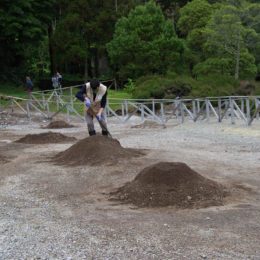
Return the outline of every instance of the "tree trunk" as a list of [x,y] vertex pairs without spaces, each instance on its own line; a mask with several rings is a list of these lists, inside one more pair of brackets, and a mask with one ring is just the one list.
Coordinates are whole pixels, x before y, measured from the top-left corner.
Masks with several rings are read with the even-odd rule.
[[97,77],[98,79],[99,75],[99,60],[98,49],[96,49],[94,59],[94,71],[95,77]]
[[50,25],[48,29],[48,33],[49,47],[49,53],[50,63],[50,67],[51,75],[54,75],[55,68],[54,65],[53,55],[53,51],[51,42],[52,30],[52,25]]
[[240,55],[240,39],[241,31],[239,30],[238,36],[237,49],[236,62],[235,77],[236,81],[239,77],[239,71]]
[[88,66],[88,73],[91,79],[93,77],[92,68],[92,58],[90,57],[87,58]]
[[118,10],[117,0],[115,0],[115,7],[116,13]]
[[84,79],[86,83],[88,80],[88,58],[86,57],[85,61],[84,74]]

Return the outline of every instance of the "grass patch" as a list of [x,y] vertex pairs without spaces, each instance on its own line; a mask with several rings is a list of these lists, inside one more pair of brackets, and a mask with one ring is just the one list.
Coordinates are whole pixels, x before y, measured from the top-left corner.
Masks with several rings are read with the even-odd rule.
[[5,83],[0,83],[0,94],[4,94],[3,95],[16,97],[28,99],[28,94],[26,90],[25,86],[20,86],[18,87],[14,85]]

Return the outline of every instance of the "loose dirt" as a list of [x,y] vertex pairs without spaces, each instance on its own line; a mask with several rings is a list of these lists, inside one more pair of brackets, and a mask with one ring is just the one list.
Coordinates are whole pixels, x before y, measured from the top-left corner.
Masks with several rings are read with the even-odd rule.
[[[20,116],[15,116],[10,112],[5,120],[0,122],[0,155],[6,158],[9,162],[0,164],[0,259],[97,259],[150,259],[157,260],[212,259],[216,260],[231,259],[241,260],[248,259],[260,260],[260,174],[260,123],[258,119],[249,127],[245,126],[245,121],[236,119],[236,125],[225,119],[220,123],[213,117],[208,121],[203,120],[195,123],[190,119],[181,124],[181,118],[168,120],[165,129],[145,128],[130,128],[141,123],[141,117],[133,117],[123,124],[113,117],[108,117],[108,128],[113,136],[120,144],[109,146],[110,150],[106,150],[103,141],[101,146],[104,151],[96,151],[95,156],[102,158],[92,165],[83,165],[68,167],[50,162],[50,158],[55,159],[58,153],[65,152],[75,144],[88,136],[86,125],[82,120],[72,115],[69,122],[77,127],[52,131],[78,138],[75,142],[31,144],[13,142],[29,134],[38,134],[49,131],[41,128],[49,123],[36,111],[30,121]],[[176,204],[172,206],[138,206],[123,200],[111,201],[109,194],[135,181],[140,183],[140,188],[153,186],[153,180],[158,182],[158,187],[164,192],[166,201],[169,194],[174,193],[173,186],[183,194],[184,201],[190,203],[198,196],[194,208],[179,208]],[[166,172],[163,176],[160,168],[148,175],[139,174],[146,168],[162,162],[176,163],[181,162],[191,167],[191,176],[196,185],[192,186],[186,180],[185,172],[171,180],[170,167],[164,168]],[[220,204],[222,188],[226,186],[232,195],[223,198],[223,205],[202,208],[197,204],[200,198],[207,200],[215,188]],[[113,157],[119,149],[131,152],[129,148],[145,150],[145,156],[124,156],[120,159]],[[84,153],[87,148],[84,144],[83,147],[69,154],[67,160],[73,159],[77,163],[77,156],[88,158]],[[181,184],[190,187],[188,194],[178,188]],[[201,184],[208,189],[201,195],[200,190],[194,189]],[[107,164],[102,163],[110,152],[113,159]],[[96,133],[102,132],[99,126],[95,121]],[[202,177],[217,182],[208,184]],[[65,114],[58,118],[67,121]],[[98,147],[98,139],[93,149]],[[136,196],[141,195],[137,189]],[[214,194],[209,198],[214,200]],[[189,193],[193,188],[194,194]],[[102,136],[95,136],[101,140]],[[148,179],[150,175],[155,179]],[[196,175],[194,171],[203,177]]]
[[157,128],[161,129],[166,128],[166,126],[164,123],[163,125],[158,123],[159,122],[155,121],[145,120],[142,124],[138,124],[138,125],[131,126],[131,128],[139,128],[143,129],[148,128],[148,129],[153,128]]
[[0,155],[0,164],[4,164],[8,162],[7,158],[4,156]]
[[52,122],[51,122],[45,127],[42,128],[51,129],[56,129],[65,128],[69,128],[76,127],[72,125],[67,123],[66,121],[61,120],[57,120]]
[[127,148],[123,148],[118,140],[105,136],[99,135],[91,136],[79,141],[68,149],[66,151],[58,153],[54,158],[54,162],[60,165],[74,166],[83,165],[97,165],[110,164],[112,165],[118,163],[121,159],[125,159],[134,157],[139,156],[145,154],[140,150]]
[[223,199],[227,194],[223,187],[214,181],[211,180],[204,177],[193,170],[184,163],[178,162],[161,162],[145,168],[140,172],[132,182],[129,182],[110,195],[115,195],[120,200],[127,203],[132,203],[140,207],[150,207],[173,206],[180,208],[196,208],[212,206],[218,206],[223,204]]
[[29,134],[22,138],[14,142],[20,143],[31,144],[39,144],[56,143],[61,143],[74,141],[77,139],[73,137],[69,137],[59,133],[47,132],[48,133],[34,134]]

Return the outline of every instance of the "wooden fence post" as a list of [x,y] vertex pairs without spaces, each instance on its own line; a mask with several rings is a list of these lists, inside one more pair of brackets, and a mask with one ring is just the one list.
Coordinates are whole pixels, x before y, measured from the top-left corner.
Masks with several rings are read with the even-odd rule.
[[196,106],[195,100],[192,100],[192,104],[193,114],[193,118],[195,119],[197,115]]
[[183,123],[185,119],[184,112],[183,102],[181,101],[180,101],[181,115],[182,119],[182,123]]
[[144,108],[142,102],[141,105],[141,121],[144,122]]
[[208,122],[210,120],[210,116],[209,105],[209,101],[206,97],[205,101],[206,103],[206,116]]
[[162,121],[161,119],[162,123],[165,123],[165,119],[164,110],[163,102],[160,103],[161,109],[161,115]]
[[231,120],[232,124],[235,124],[234,107],[233,99],[230,97],[229,99],[231,111]]
[[246,112],[247,121],[247,125],[248,125],[251,119],[250,110],[250,101],[248,97],[246,99],[246,106],[247,114]]

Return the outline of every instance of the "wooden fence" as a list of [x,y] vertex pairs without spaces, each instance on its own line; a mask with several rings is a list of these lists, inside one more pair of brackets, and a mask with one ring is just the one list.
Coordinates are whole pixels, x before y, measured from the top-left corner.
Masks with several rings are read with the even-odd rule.
[[[106,118],[113,117],[124,123],[131,119],[134,115],[140,117],[141,122],[147,119],[154,120],[160,124],[164,124],[168,121],[172,119],[178,120],[183,123],[188,119],[195,121],[209,121],[214,119],[221,123],[224,120],[229,120],[233,125],[238,120],[243,121],[249,127],[254,120],[259,120],[260,106],[260,96],[224,96],[222,97],[213,97],[190,99],[122,99],[108,98],[106,109]],[[74,86],[62,90],[67,95],[60,95],[56,89],[50,91],[34,92],[30,94],[30,98],[25,99],[9,96],[0,95],[0,111],[3,111],[10,106],[13,113],[15,109],[20,109],[30,119],[32,110],[38,111],[44,118],[52,120],[61,112],[66,113],[67,117],[67,121],[70,121],[70,115],[74,114],[82,120],[84,120],[83,114],[82,103],[77,100],[73,93],[73,88],[78,86]]]

